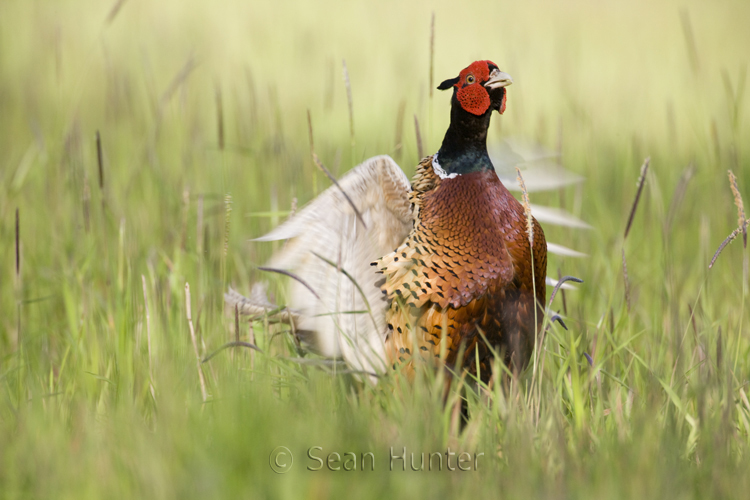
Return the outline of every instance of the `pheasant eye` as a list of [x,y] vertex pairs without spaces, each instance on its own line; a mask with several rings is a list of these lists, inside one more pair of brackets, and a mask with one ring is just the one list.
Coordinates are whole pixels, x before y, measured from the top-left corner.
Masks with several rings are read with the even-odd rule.
[[475,77],[472,75],[468,75],[466,79],[467,84],[473,84],[475,81]]

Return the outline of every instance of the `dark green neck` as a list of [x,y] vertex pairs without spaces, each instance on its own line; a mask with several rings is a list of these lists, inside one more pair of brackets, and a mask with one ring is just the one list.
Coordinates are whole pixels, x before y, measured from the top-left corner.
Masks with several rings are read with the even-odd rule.
[[482,115],[478,116],[469,113],[462,108],[454,95],[452,101],[450,125],[444,137],[443,142],[438,152],[438,161],[441,167],[449,174],[453,173],[464,174],[469,172],[495,170],[487,152],[486,141],[492,108]]

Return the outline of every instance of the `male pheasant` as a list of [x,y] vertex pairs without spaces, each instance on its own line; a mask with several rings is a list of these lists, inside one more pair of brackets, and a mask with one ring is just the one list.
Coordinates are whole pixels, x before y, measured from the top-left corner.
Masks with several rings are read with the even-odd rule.
[[[289,319],[295,323],[296,331],[324,356],[341,356],[355,369],[379,374],[389,369],[413,370],[417,358],[468,370],[486,380],[490,377],[492,352],[503,353],[505,362],[514,370],[521,370],[530,359],[535,333],[541,326],[544,312],[547,247],[543,230],[499,180],[486,149],[486,139],[492,111],[505,112],[510,77],[489,60],[473,62],[455,78],[443,82],[437,89],[453,89],[450,124],[438,153],[422,159],[410,184],[400,167],[388,156],[373,157],[355,168],[289,220],[259,240],[291,240],[270,261],[269,266],[293,270],[298,279],[292,282]],[[230,289],[226,301],[248,315],[268,310],[261,299],[246,299]],[[346,192],[358,210],[359,216],[341,192]]]

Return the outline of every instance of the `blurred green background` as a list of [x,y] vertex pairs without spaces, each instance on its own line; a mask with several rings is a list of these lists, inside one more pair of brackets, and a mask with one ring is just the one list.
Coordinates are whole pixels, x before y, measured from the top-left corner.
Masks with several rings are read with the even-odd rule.
[[[750,40],[750,3],[743,1],[400,2],[78,1],[2,0],[0,10],[0,497],[300,498],[414,496],[713,498],[745,496],[750,451],[748,253],[738,241],[727,247],[710,273],[707,266],[718,245],[738,224],[726,170],[733,169],[745,200],[750,200],[746,90]],[[267,354],[225,351],[202,366],[209,394],[203,402],[185,308],[185,283],[189,281],[198,349],[203,356],[233,338],[233,318],[223,312],[223,293],[230,283],[246,293],[274,245],[250,242],[330,184],[310,160],[307,115],[309,109],[318,156],[338,177],[369,155],[392,154],[410,176],[419,158],[413,118],[418,118],[425,155],[437,150],[449,119],[449,94],[430,90],[430,25],[434,13],[434,87],[477,59],[491,59],[514,77],[505,115],[493,118],[490,143],[512,136],[559,153],[562,166],[586,178],[583,184],[550,193],[532,193],[532,202],[565,208],[595,227],[588,232],[545,227],[549,239],[590,254],[585,260],[550,258],[550,272],[581,276],[586,283],[566,295],[567,332],[556,327],[546,336],[540,380],[527,373],[514,388],[494,387],[485,400],[470,394],[471,422],[462,428],[429,379],[407,389],[388,378],[376,387],[283,359],[298,356],[285,329],[254,322],[254,337]],[[486,453],[487,461],[475,472],[386,472],[389,446],[417,452],[452,449]],[[313,445],[328,451],[375,452],[377,472],[308,472],[305,452]],[[652,161],[631,234],[622,238],[644,157]],[[280,444],[292,449],[296,463],[288,475],[271,472],[268,453]],[[346,61],[352,94],[353,140],[341,61]],[[20,273],[16,273],[15,212],[19,215]],[[283,304],[284,287],[274,282],[273,292]],[[101,137],[101,174],[97,158],[96,131]]]

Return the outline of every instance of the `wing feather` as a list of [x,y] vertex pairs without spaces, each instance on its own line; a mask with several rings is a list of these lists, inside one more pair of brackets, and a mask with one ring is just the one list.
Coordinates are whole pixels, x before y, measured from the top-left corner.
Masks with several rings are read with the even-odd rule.
[[284,247],[269,260],[268,266],[292,271],[310,285],[321,298],[316,298],[307,288],[295,282],[291,282],[289,306],[301,314],[296,328],[315,332],[317,344],[322,354],[328,356],[342,356],[354,369],[381,373],[385,364],[383,341],[387,303],[376,282],[383,279],[369,263],[398,247],[409,233],[412,223],[409,180],[398,165],[388,156],[379,156],[367,160],[353,169],[339,180],[339,185],[355,203],[365,222],[365,228],[337,186],[331,186],[307,205],[295,216],[256,241],[289,240]]

